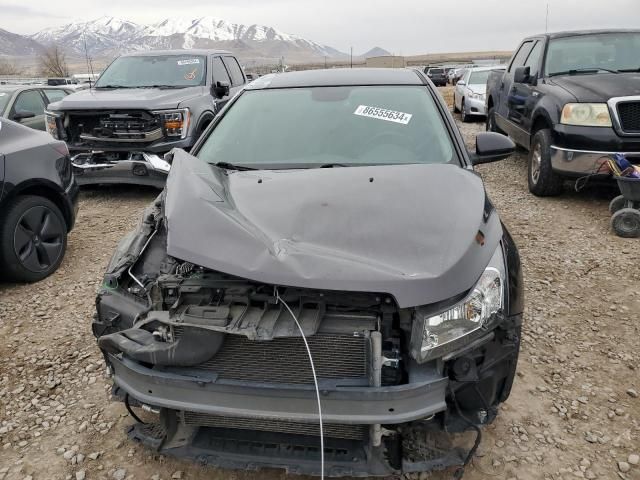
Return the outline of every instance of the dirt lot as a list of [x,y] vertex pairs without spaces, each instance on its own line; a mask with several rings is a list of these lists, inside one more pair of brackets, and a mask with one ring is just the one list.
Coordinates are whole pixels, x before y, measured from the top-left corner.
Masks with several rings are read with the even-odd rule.
[[[569,190],[560,198],[538,199],[526,191],[525,153],[521,151],[508,160],[479,168],[491,197],[518,244],[524,263],[527,303],[522,350],[514,391],[494,424],[486,429],[479,452],[464,479],[596,479],[640,479],[640,426],[640,268],[640,242],[617,238],[610,233],[607,205],[615,190],[593,188],[577,193]],[[94,295],[107,261],[118,239],[135,224],[143,207],[156,196],[156,191],[136,188],[96,188],[83,191],[77,227],[70,236],[68,253],[59,272],[36,285],[0,285],[0,480],[47,479],[285,479],[283,472],[230,472],[208,469],[156,455],[128,441],[123,428],[133,422],[122,405],[108,402],[108,386],[103,374],[104,366],[89,329]],[[482,122],[460,125],[471,147],[475,133],[484,129]],[[451,479],[451,471],[429,477],[436,479]]]

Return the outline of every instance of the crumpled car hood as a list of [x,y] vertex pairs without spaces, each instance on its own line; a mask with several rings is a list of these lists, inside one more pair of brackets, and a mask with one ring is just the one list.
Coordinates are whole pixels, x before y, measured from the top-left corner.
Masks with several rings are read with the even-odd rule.
[[208,164],[180,150],[176,150],[168,179],[164,209],[168,228],[167,253],[179,259],[232,275],[268,284],[330,290],[375,292],[392,294],[401,308],[443,301],[469,290],[479,278],[499,243],[502,233],[500,221],[491,210],[480,178],[472,172],[453,165],[405,165],[269,171],[228,172]]

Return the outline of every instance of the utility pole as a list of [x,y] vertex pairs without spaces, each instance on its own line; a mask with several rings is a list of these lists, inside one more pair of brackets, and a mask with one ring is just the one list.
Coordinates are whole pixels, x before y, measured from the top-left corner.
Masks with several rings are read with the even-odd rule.
[[350,50],[350,68],[353,68],[353,47],[351,47]]
[[547,2],[546,9],[545,29],[545,33],[549,32],[548,31],[548,27],[549,9],[549,2]]

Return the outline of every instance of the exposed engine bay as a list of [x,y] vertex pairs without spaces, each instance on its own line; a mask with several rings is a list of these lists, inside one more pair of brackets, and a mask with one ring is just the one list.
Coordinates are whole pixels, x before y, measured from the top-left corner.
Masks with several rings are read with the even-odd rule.
[[[501,314],[456,347],[428,360],[414,356],[416,308],[400,308],[392,296],[384,293],[348,292],[275,285],[242,279],[167,255],[167,227],[163,193],[146,211],[138,227],[121,242],[108,267],[97,301],[93,329],[114,381],[113,395],[131,407],[139,407],[158,415],[154,423],[136,424],[129,431],[130,437],[164,453],[193,458],[202,463],[234,468],[280,467],[292,473],[319,474],[318,426],[313,376],[304,342],[286,305],[291,306],[310,346],[323,405],[325,470],[327,476],[362,476],[442,469],[453,465],[464,466],[469,460],[469,439],[450,435],[493,421],[499,404],[509,395],[517,361],[521,316]],[[443,306],[430,305],[434,312]]]

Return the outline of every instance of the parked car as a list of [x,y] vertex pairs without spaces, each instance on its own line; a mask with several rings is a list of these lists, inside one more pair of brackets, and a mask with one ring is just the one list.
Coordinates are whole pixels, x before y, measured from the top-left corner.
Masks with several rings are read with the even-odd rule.
[[453,109],[455,113],[460,112],[462,121],[465,122],[473,118],[482,117],[486,115],[485,103],[486,97],[487,79],[491,70],[504,70],[504,67],[478,67],[476,68],[468,69],[457,83],[454,90],[453,101],[454,104]]
[[59,87],[52,87],[37,85],[0,85],[0,117],[18,122],[29,127],[40,130],[45,130],[45,117],[44,113],[45,109],[50,103],[58,101],[73,92],[71,89]]
[[[251,83],[226,106],[189,153],[175,148],[166,189],[146,210],[138,227],[123,239],[110,261],[96,301],[97,312],[92,327],[115,384],[113,393],[128,405],[159,413],[157,420],[131,427],[130,436],[155,450],[229,468],[280,467],[296,473],[335,476],[387,475],[463,464],[467,453],[447,446],[447,434],[493,421],[498,405],[509,397],[517,362],[523,307],[523,287],[518,251],[485,192],[481,178],[472,171],[472,165],[505,158],[515,149],[512,141],[499,134],[482,132],[477,136],[476,151],[469,154],[445,103],[423,73],[408,69],[329,69],[268,75]],[[320,438],[318,402],[323,426]]]
[[430,80],[437,86],[446,86],[447,80],[444,69],[439,67],[426,67],[425,72]]
[[33,282],[43,279],[55,271],[63,260],[67,243],[67,234],[73,228],[77,209],[78,188],[73,176],[68,151],[64,142],[54,140],[47,134],[5,119],[0,119],[0,278],[4,280]]
[[528,173],[529,190],[535,195],[544,196],[561,194],[564,179],[609,173],[601,167],[609,155],[624,152],[632,163],[640,164],[640,100],[638,84],[640,37],[640,30],[598,30],[553,33],[530,37],[524,40],[518,48],[505,72],[492,72],[488,80],[487,93],[487,130],[508,134],[516,143],[529,150]]
[[175,147],[190,149],[221,108],[247,81],[237,60],[231,53],[217,50],[172,50],[167,51],[146,51],[120,56],[101,74],[93,89],[79,92],[52,105],[47,109],[47,129],[54,137],[66,141],[71,152],[74,169],[80,185],[103,183],[128,183],[163,187],[170,166],[163,158],[163,154]]

